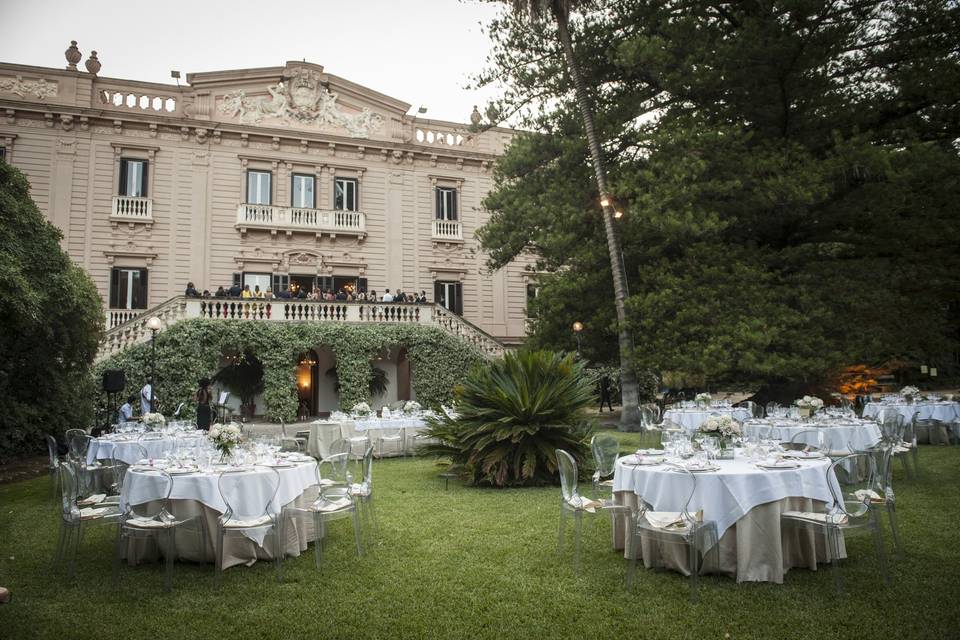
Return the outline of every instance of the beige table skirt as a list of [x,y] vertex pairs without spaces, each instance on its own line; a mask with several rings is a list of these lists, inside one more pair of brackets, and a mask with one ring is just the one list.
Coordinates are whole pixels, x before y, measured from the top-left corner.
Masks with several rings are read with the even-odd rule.
[[[217,538],[217,521],[222,514],[197,500],[170,500],[170,510],[176,518],[185,518],[202,515],[206,524],[206,538],[201,549],[194,527],[177,529],[175,537],[177,560],[207,563],[214,563]],[[223,551],[223,569],[238,565],[252,565],[258,560],[274,560],[275,532],[271,531],[265,537],[263,547],[258,546],[255,541],[237,533],[225,537]],[[283,525],[284,542],[283,547],[285,555],[296,557],[308,549],[308,543],[316,539],[312,518],[286,516]],[[165,551],[166,538],[162,535],[149,538],[128,538],[122,551],[129,564],[154,561]],[[299,507],[308,507],[317,497],[317,488],[310,488],[291,503]]]
[[[822,511],[825,505],[821,502],[807,498],[791,497],[781,500],[763,504],[753,508],[722,535],[719,542],[719,567],[712,552],[707,555],[701,574],[718,573],[735,577],[738,582],[760,581],[781,584],[785,573],[792,568],[804,568],[816,570],[818,562],[827,562],[827,556],[824,536],[820,533],[792,526],[781,527],[780,515],[784,511]],[[673,569],[686,575],[690,574],[689,558],[686,546],[682,544],[663,543],[642,536],[639,548],[640,556],[645,566]],[[614,519],[613,538],[614,549],[623,551],[626,558],[630,559],[630,550],[625,548],[624,542],[628,529],[628,518],[618,514]],[[636,508],[639,500],[635,493],[623,491],[614,493],[615,502]],[[845,557],[845,548],[841,540],[841,557]]]

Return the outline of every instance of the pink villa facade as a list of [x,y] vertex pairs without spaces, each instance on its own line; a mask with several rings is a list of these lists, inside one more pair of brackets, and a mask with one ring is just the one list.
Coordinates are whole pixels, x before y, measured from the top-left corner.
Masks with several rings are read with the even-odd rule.
[[63,248],[93,277],[107,309],[107,329],[115,328],[182,293],[190,281],[201,291],[238,284],[278,289],[316,288],[419,291],[506,345],[524,340],[529,272],[521,262],[490,274],[474,234],[488,217],[480,203],[493,184],[492,167],[514,134],[510,129],[490,128],[476,134],[469,125],[408,116],[411,105],[331,74],[315,63],[289,62],[285,66],[187,74],[184,86],[104,78],[94,56],[81,71],[79,52],[71,46],[66,70],[0,63],[0,154],[29,177],[34,201],[63,233]]

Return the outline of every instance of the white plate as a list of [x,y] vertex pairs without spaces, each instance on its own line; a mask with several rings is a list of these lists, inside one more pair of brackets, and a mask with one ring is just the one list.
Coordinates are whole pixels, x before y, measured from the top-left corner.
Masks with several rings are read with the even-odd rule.
[[800,468],[802,466],[798,463],[786,464],[781,464],[773,465],[757,463],[757,467],[767,470],[788,470]]
[[825,456],[819,452],[788,451],[782,454],[784,458],[802,459],[811,460],[821,459]]
[[684,469],[693,473],[702,473],[718,471],[720,470],[720,466],[710,466],[706,467],[684,467]]
[[199,471],[199,468],[179,467],[172,467],[164,470],[171,475],[183,475],[195,473]]
[[665,450],[649,449],[640,449],[635,452],[635,455],[640,455],[645,457],[656,456],[661,456],[665,455]]

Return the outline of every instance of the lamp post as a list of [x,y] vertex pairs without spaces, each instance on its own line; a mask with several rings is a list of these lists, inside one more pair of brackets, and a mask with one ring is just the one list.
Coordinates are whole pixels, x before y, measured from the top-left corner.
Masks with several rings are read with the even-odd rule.
[[575,335],[577,343],[577,356],[580,357],[581,349],[581,333],[584,327],[584,325],[579,321],[575,321],[572,326],[572,329]]
[[151,341],[151,365],[150,388],[150,411],[156,413],[155,398],[155,388],[156,384],[155,367],[156,360],[155,341],[157,333],[162,327],[162,322],[158,317],[154,316],[147,320],[146,326],[152,332]]

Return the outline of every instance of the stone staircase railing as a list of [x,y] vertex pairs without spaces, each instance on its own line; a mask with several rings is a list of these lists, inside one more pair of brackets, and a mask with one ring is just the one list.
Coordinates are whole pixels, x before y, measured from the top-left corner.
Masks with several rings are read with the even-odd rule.
[[142,311],[137,317],[108,329],[101,343],[97,359],[102,359],[150,339],[151,333],[147,326],[148,318],[159,317],[164,330],[183,319],[198,318],[272,322],[336,322],[366,324],[388,324],[407,323],[435,326],[475,347],[487,357],[500,357],[506,349],[499,341],[474,325],[438,304],[425,304],[421,305],[394,303],[307,301],[286,299],[262,300],[213,298],[204,299],[177,296],[151,309]]

